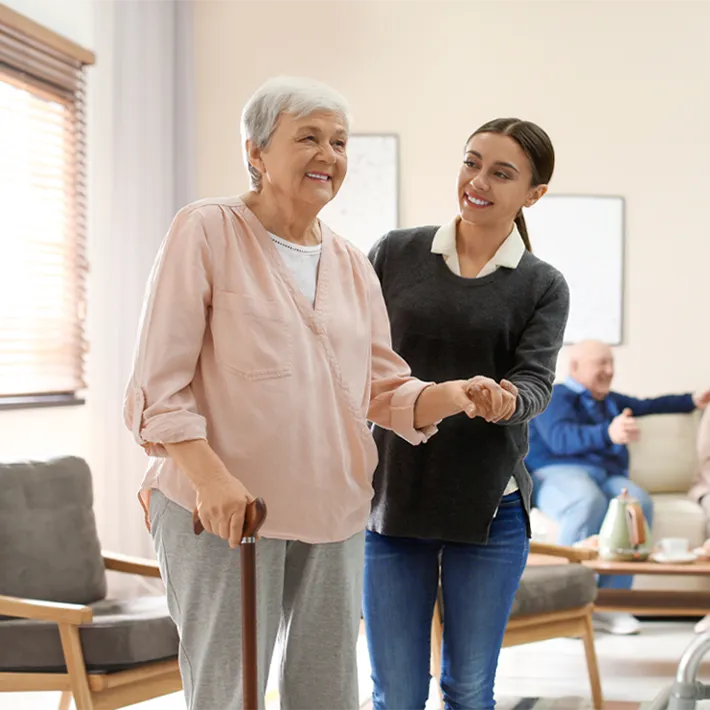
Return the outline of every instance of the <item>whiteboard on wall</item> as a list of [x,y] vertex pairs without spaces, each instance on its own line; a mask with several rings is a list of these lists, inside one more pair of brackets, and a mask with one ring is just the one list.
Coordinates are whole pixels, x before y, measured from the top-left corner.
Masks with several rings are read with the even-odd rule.
[[338,235],[350,241],[366,253],[379,238],[389,231],[398,227],[399,202],[398,197],[399,184],[398,169],[398,139],[396,135],[372,135],[356,134],[349,137],[347,150],[348,156],[348,171],[340,190],[334,199],[321,210],[320,217]]
[[564,342],[570,344],[586,339],[595,339],[614,345],[621,343],[623,328],[624,212],[624,200],[620,197],[594,196],[548,195],[524,213],[533,251],[540,258],[556,267],[565,276],[570,288],[570,314]]

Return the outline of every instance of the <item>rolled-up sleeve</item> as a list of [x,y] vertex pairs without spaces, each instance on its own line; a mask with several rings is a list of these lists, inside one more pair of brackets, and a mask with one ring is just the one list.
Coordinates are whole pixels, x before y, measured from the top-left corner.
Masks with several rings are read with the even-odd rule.
[[161,246],[148,281],[140,323],[133,368],[124,399],[124,421],[138,443],[152,456],[167,456],[164,444],[203,438],[207,436],[205,418],[199,413],[192,389],[192,383],[203,344],[208,309],[211,301],[212,281],[210,252],[200,213],[193,207],[186,207],[177,214]]
[[392,349],[390,325],[379,281],[375,273],[368,263],[368,272],[371,276],[370,291],[370,300],[372,331],[371,336],[372,349],[371,354],[371,393],[368,412],[368,419],[381,427],[391,430],[410,443],[415,445],[426,441],[438,430],[434,424],[417,430],[414,425],[414,410],[417,399],[423,390],[431,384],[412,377],[409,365]]

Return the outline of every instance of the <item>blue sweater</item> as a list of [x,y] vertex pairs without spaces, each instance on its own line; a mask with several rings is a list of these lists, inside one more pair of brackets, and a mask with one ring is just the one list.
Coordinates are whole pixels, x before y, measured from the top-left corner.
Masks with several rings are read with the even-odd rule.
[[557,464],[571,464],[592,465],[602,467],[611,475],[628,475],[629,457],[626,445],[613,444],[609,437],[608,428],[613,418],[627,408],[631,409],[635,417],[668,413],[689,413],[696,409],[691,395],[672,395],[649,399],[638,399],[611,392],[603,402],[595,402],[587,391],[577,391],[566,384],[559,384],[554,387],[550,404],[545,411],[530,422],[530,448],[525,464],[532,473],[545,466]]

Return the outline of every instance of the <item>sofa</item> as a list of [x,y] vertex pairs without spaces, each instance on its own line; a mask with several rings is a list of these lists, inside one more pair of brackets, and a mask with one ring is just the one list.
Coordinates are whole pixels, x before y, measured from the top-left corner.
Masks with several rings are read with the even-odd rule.
[[[691,486],[697,467],[697,452],[696,441],[701,412],[690,414],[655,415],[639,418],[640,439],[629,446],[631,463],[630,478],[650,493],[654,503],[653,540],[659,540],[665,537],[684,537],[690,541],[691,549],[702,544],[706,538],[706,524],[704,512],[698,504],[688,498],[687,492]],[[634,580],[634,589],[657,590],[667,589],[710,590],[710,577],[650,576],[637,575]],[[538,510],[533,510],[531,521],[534,541],[556,543],[557,525]]]

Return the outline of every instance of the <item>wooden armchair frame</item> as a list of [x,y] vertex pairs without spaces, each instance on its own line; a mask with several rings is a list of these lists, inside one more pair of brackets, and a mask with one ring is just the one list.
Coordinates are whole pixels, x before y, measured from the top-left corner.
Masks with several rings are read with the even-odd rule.
[[[513,646],[560,637],[577,637],[583,640],[594,708],[598,710],[603,709],[603,697],[594,642],[594,633],[592,625],[592,613],[594,604],[590,604],[583,606],[549,613],[512,616],[507,625],[503,643],[503,647]],[[568,563],[577,563],[596,558],[596,551],[582,548],[573,548],[534,542],[530,543],[530,555],[557,558],[554,563],[558,563],[566,559]],[[432,631],[431,675],[440,683],[440,676],[443,633],[443,626],[440,605],[437,599],[433,617]]]
[[[93,621],[93,610],[88,606],[24,599],[0,595],[0,614],[20,618],[55,622],[58,626],[67,671],[62,673],[0,672],[0,692],[58,691],[62,693],[58,710],[68,710],[73,696],[77,710],[113,710],[181,690],[182,686],[177,659],[144,664],[127,670],[104,674],[90,674],[86,670],[78,626]],[[161,578],[157,562],[103,551],[102,556],[107,570],[153,578]]]

